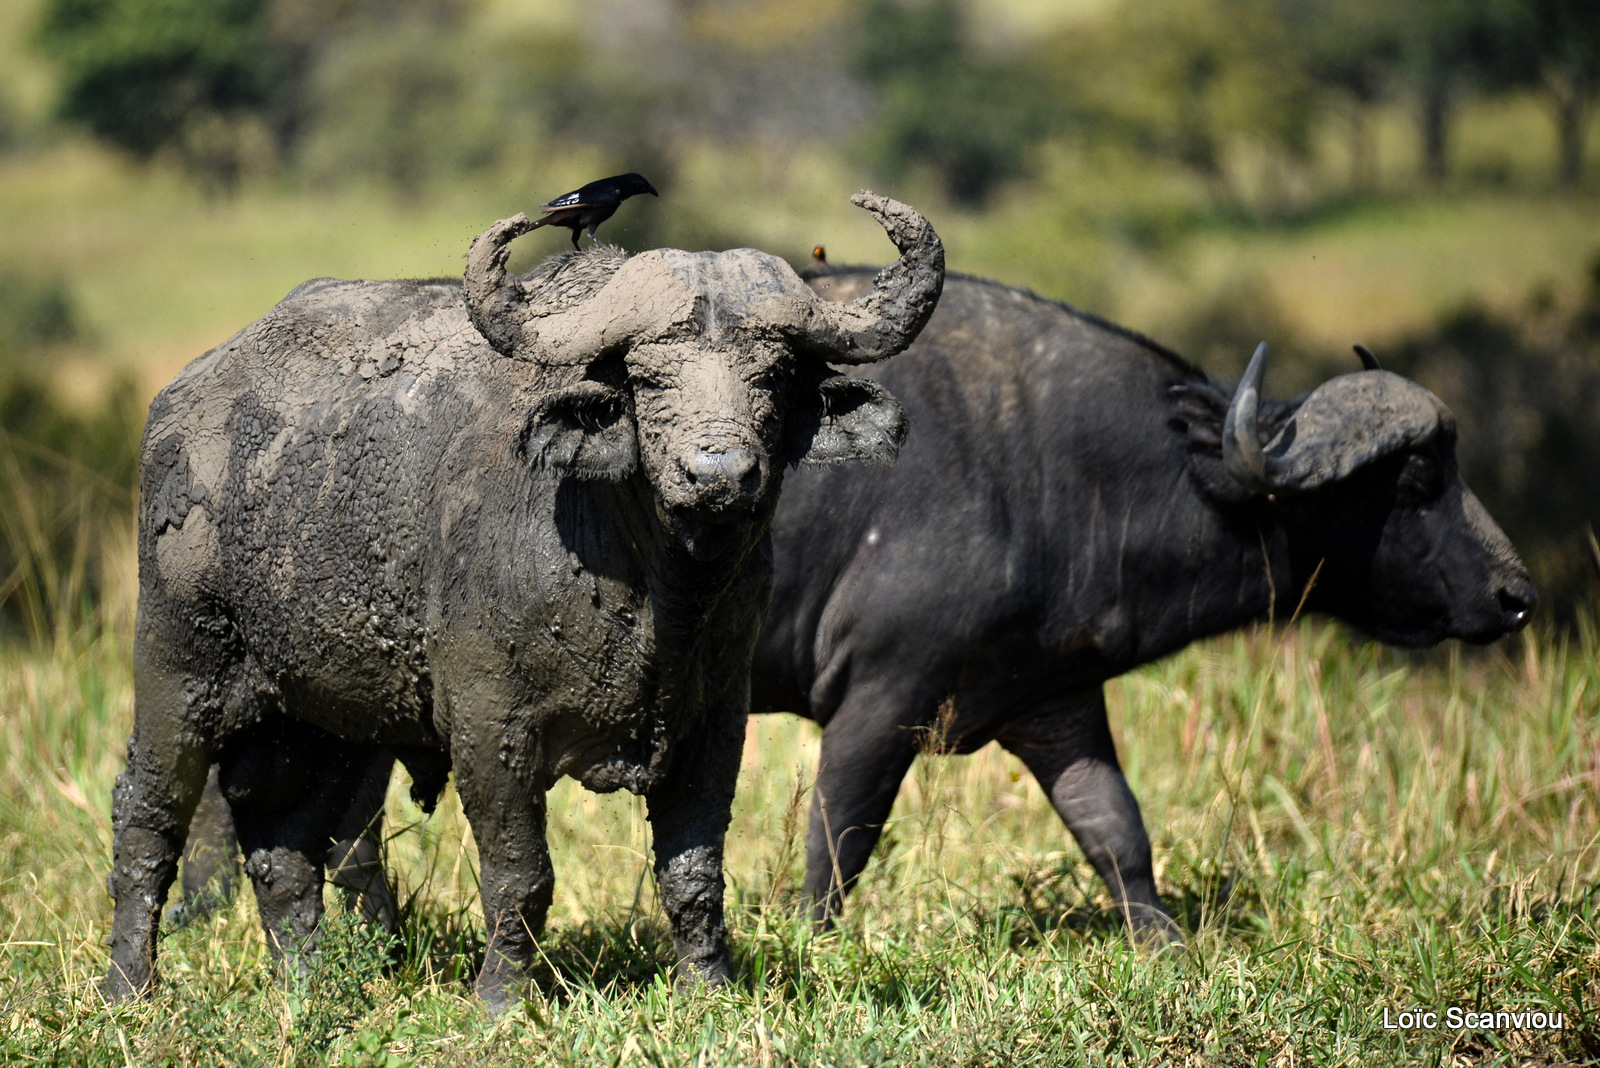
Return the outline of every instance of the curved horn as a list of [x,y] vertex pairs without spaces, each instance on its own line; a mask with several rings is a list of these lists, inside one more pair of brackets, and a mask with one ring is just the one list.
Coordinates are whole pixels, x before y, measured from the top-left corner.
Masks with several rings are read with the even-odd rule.
[[1225,415],[1222,439],[1224,463],[1228,471],[1240,484],[1254,492],[1273,492],[1268,478],[1265,456],[1258,435],[1258,414],[1260,389],[1264,378],[1268,353],[1268,344],[1262,341],[1255,350]]
[[865,364],[887,358],[909,347],[930,317],[941,295],[944,276],[944,248],[936,232],[920,213],[900,202],[864,190],[851,198],[852,203],[871,213],[901,252],[901,258],[878,274],[869,293],[850,303],[838,303],[816,298],[800,331],[828,363]]
[[1259,392],[1265,369],[1266,349],[1264,342],[1256,351],[1224,419],[1223,458],[1230,474],[1244,487],[1258,493],[1304,493],[1345,478],[1365,464],[1396,451],[1421,445],[1443,434],[1454,434],[1454,418],[1444,404],[1427,389],[1398,375],[1376,369],[1337,376],[1314,390],[1266,446],[1260,444],[1258,425]]
[[519,278],[507,274],[506,265],[511,241],[533,229],[533,224],[524,212],[510,218],[501,220],[474,239],[468,253],[465,274],[465,303],[471,322],[491,345],[502,354],[512,355],[523,325],[530,318],[529,289]]
[[1365,370],[1374,371],[1382,370],[1380,363],[1372,350],[1363,344],[1357,343],[1352,348],[1358,356]]

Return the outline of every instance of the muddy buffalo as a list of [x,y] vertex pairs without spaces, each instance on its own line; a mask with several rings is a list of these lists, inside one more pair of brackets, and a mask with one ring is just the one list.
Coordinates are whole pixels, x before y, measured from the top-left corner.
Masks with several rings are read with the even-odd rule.
[[114,929],[105,993],[115,1000],[152,983],[159,912],[211,764],[232,812],[273,952],[308,948],[321,918],[324,851],[381,746],[405,760],[426,795],[452,770],[479,849],[488,946],[477,990],[493,1006],[514,997],[551,898],[553,878],[545,841],[545,791],[563,774],[601,791],[623,788],[647,797],[657,873],[685,979],[721,982],[729,975],[721,860],[748,705],[750,657],[772,585],[769,526],[787,464],[892,459],[905,433],[901,409],[883,388],[828,367],[881,360],[906,347],[928,319],[943,285],[943,247],[923,217],[890,199],[858,194],[903,254],[857,301],[821,301],[782,260],[748,249],[719,253],[601,251],[557,256],[523,279],[504,271],[509,242],[532,226],[524,215],[496,224],[471,246],[465,281],[306,282],[264,317],[193,363],[154,400],[142,447],[135,726],[114,795]]

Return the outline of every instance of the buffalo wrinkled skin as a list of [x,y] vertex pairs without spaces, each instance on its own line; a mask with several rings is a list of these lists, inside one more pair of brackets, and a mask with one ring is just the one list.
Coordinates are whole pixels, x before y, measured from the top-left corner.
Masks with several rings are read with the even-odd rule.
[[506,246],[528,220],[504,220],[473,243],[465,287],[457,281],[307,282],[246,330],[192,363],[153,403],[142,450],[135,728],[114,794],[113,951],[104,992],[117,1000],[152,984],[159,912],[211,764],[238,831],[271,949],[297,957],[316,940],[327,847],[377,760],[396,754],[410,766],[428,802],[451,769],[478,845],[489,943],[477,990],[496,1009],[515,1000],[554,886],[544,834],[544,792],[563,774],[599,791],[626,789],[647,797],[659,880],[685,982],[726,982],[731,967],[722,913],[721,856],[747,713],[749,659],[771,587],[770,522],[787,464],[891,460],[905,431],[899,407],[883,389],[840,377],[826,363],[882,359],[909,344],[937,302],[944,256],[932,227],[903,204],[859,194],[904,254],[879,290],[845,311],[820,302],[781,260],[754,251],[565,254],[516,281],[504,275]]

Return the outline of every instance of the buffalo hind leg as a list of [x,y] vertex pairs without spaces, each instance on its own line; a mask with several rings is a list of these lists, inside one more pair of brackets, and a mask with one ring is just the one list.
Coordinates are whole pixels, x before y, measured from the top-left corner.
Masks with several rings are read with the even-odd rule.
[[326,861],[330,880],[344,891],[347,908],[358,910],[365,922],[378,924],[391,935],[398,933],[398,907],[383,866],[381,846],[385,800],[394,762],[393,753],[382,749],[371,760],[362,778],[355,798],[339,822]]
[[205,918],[230,901],[239,882],[241,863],[239,844],[231,810],[218,785],[218,766],[213,763],[191,822],[181,870],[181,901],[167,912],[166,921],[170,927],[176,927]]
[[[380,924],[390,935],[398,933],[398,905],[383,868],[381,850],[383,808],[394,757],[388,750],[380,750],[373,758],[353,803],[341,819],[325,861],[330,880],[344,891],[347,907],[359,911],[365,921]],[[191,823],[183,858],[181,902],[168,911],[167,923],[173,927],[205,918],[232,898],[239,875],[240,848],[232,811],[219,786],[217,765],[213,765]]]
[[157,980],[155,957],[161,910],[176,874],[179,856],[212,759],[187,718],[192,713],[188,675],[153,665],[149,652],[136,650],[136,695],[135,726],[129,741],[127,767],[117,779],[113,793],[113,869],[107,883],[115,904],[110,961],[101,991],[113,1003],[147,991]]
[[[304,784],[284,807],[256,808],[246,798],[234,806],[234,817],[245,858],[244,868],[254,886],[260,918],[271,953],[288,976],[309,974],[309,954],[315,949],[323,912],[324,867],[334,831],[354,800],[372,756],[373,749],[340,742],[317,731],[314,745],[295,744],[288,758],[305,768]],[[220,776],[225,793],[230,783],[226,763]]]
[[1146,944],[1178,943],[1182,935],[1162,904],[1155,888],[1150,844],[1137,802],[1120,768],[1108,724],[1102,691],[1098,686],[1078,698],[1008,725],[998,740],[1025,762],[1111,893],[1136,940]]
[[806,894],[812,903],[814,921],[821,926],[829,927],[868,862],[890,813],[902,781],[916,755],[921,735],[895,707],[894,700],[884,700],[864,687],[854,689],[825,727],[807,834]]

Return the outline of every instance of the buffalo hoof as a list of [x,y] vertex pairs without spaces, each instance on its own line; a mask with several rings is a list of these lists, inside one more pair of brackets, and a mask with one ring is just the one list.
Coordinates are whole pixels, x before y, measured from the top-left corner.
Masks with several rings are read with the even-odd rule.
[[492,972],[487,968],[479,975],[475,992],[493,1018],[498,1018],[524,1002],[529,980],[514,969],[502,968]]
[[1131,939],[1139,948],[1148,951],[1156,951],[1170,948],[1183,948],[1185,944],[1184,935],[1174,920],[1166,912],[1148,907],[1131,906],[1128,918]]
[[674,970],[674,988],[679,995],[688,995],[729,987],[733,982],[733,972],[730,958],[723,958],[707,962],[682,961]]
[[155,984],[155,977],[149,967],[125,966],[113,960],[100,987],[100,994],[107,1004],[114,1005],[147,995]]

